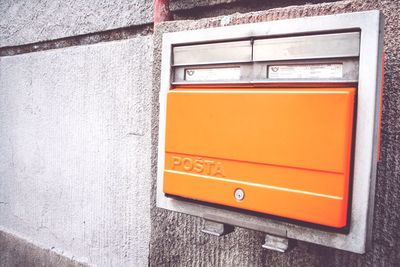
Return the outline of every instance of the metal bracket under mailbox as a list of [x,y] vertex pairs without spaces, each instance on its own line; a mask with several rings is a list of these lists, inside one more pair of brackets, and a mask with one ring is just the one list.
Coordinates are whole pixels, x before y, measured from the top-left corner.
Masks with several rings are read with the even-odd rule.
[[283,237],[267,234],[266,234],[265,238],[265,242],[262,246],[263,248],[275,251],[281,252],[285,252],[288,250],[289,246],[289,240],[287,237]]
[[[201,231],[204,233],[219,237],[226,235],[234,231],[234,226],[218,222],[208,220],[204,218],[204,225]],[[263,248],[279,252],[285,252],[288,250],[290,241],[287,237],[284,237],[270,234],[266,234],[264,243],[262,246]]]
[[[261,247],[271,250],[281,252],[285,252],[290,248],[292,244],[289,240],[287,236],[287,230],[278,228],[261,228],[254,225],[248,228],[255,229],[261,231],[265,233],[265,239],[264,243]],[[204,224],[202,232],[216,236],[222,236],[231,233],[234,229],[234,225],[238,225],[235,217],[229,218],[208,214],[204,214]],[[222,223],[224,222],[231,222],[233,225]],[[250,223],[248,226],[252,225]]]
[[202,230],[200,230],[204,233],[220,237],[228,234],[234,231],[234,227],[231,225],[226,224],[208,220],[204,220],[204,225]]

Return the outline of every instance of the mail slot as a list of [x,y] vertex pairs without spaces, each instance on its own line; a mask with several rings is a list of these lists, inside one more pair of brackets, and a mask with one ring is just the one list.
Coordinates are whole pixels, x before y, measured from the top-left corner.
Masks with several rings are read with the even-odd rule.
[[337,228],[344,228],[348,222],[349,189],[351,181],[351,172],[354,113],[357,95],[358,62],[360,33],[354,32],[271,38],[262,38],[255,40],[179,46],[173,48],[173,67],[174,79],[167,94],[165,141],[165,159],[163,177],[163,192],[168,195],[250,211],[300,221]]

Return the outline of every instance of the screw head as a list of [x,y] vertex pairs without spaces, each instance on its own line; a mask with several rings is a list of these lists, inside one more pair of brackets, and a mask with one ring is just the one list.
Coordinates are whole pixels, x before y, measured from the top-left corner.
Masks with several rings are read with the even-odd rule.
[[241,189],[239,188],[235,190],[234,195],[234,196],[237,201],[242,201],[244,199],[245,195],[244,191]]

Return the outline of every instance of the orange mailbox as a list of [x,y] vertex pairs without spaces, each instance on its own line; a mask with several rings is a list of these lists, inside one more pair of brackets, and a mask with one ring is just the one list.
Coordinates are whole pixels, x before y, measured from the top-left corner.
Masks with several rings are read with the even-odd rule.
[[175,88],[168,93],[164,182],[163,188],[165,193],[299,220],[335,227],[342,227],[346,225],[349,185],[354,103],[356,88],[248,88],[219,88]]
[[[365,251],[367,234],[369,236],[371,207],[376,165],[380,84],[379,71],[381,67],[380,56],[382,44],[381,31],[382,24],[380,12],[372,11],[361,13],[254,24],[168,34],[164,36],[160,99],[160,119],[157,190],[157,204],[161,207],[202,217],[212,222],[241,226],[266,232],[284,238],[294,238],[361,253]],[[266,238],[266,247],[284,251],[288,245],[276,249],[276,242]],[[214,229],[203,232],[213,233]]]

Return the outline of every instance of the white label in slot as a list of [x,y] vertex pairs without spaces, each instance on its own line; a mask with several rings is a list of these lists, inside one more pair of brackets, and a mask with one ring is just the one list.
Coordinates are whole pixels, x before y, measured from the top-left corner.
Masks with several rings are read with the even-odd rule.
[[343,78],[343,64],[309,64],[307,65],[268,65],[268,78],[275,79],[330,79],[334,78],[338,79]]
[[225,81],[230,80],[228,81],[240,80],[240,67],[232,67],[228,68],[197,68],[185,69],[185,80],[188,81]]

